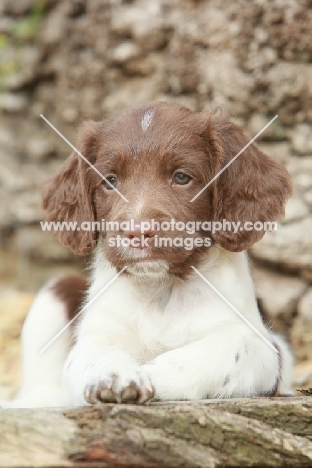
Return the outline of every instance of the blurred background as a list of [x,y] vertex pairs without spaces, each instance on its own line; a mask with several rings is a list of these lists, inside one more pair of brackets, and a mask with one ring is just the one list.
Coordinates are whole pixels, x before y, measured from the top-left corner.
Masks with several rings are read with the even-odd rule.
[[293,179],[294,193],[287,206],[286,216],[276,232],[267,234],[249,253],[260,307],[268,322],[291,342],[296,359],[293,388],[312,387],[312,63],[312,0],[278,0],[154,0],[18,0],[0,0],[0,398],[12,398],[18,386],[20,377],[20,359],[19,336],[21,327],[36,290],[49,278],[69,272],[84,272],[88,259],[75,256],[65,249],[50,234],[41,231],[39,222],[43,217],[40,204],[40,192],[47,179],[54,174],[70,152],[70,148],[40,117],[41,112],[75,145],[78,125],[86,119],[101,119],[126,106],[158,99],[177,102],[195,110],[225,106],[251,138],[277,113],[279,117],[257,140],[260,147],[287,167]]

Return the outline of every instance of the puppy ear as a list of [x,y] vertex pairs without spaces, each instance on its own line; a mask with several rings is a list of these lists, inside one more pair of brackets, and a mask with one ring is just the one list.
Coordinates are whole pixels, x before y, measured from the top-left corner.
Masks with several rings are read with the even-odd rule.
[[[92,168],[74,151],[64,163],[57,175],[48,182],[43,192],[43,201],[42,205],[45,212],[45,220],[51,222],[68,222],[77,223],[78,228],[83,221],[94,222],[94,210],[92,200],[92,187],[90,186],[88,174]],[[90,230],[86,231],[80,230],[63,230],[54,231],[61,243],[79,255],[87,255],[91,253],[95,247],[96,243],[96,233]],[[81,128],[79,135],[79,140],[78,149],[84,157],[88,159],[92,164],[95,162],[97,141],[101,123],[94,122],[90,121],[85,123]]]
[[[247,249],[263,237],[265,230],[240,230],[246,221],[255,222],[275,221],[283,217],[285,202],[292,192],[290,177],[286,169],[261,151],[253,142],[220,174],[212,185],[213,220],[223,222],[224,219],[230,222],[240,222],[240,226],[236,234],[231,230],[219,231],[212,235],[213,240],[227,250],[237,252]],[[217,114],[210,116],[206,127],[206,139],[210,156],[216,162],[215,169],[215,175],[231,161],[250,141],[239,126],[231,122],[225,112],[221,111]]]

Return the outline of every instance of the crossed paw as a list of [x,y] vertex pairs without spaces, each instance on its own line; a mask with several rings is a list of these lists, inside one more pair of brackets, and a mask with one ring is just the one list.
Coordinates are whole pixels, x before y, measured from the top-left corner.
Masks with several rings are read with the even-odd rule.
[[100,378],[92,381],[85,387],[84,394],[85,401],[90,404],[95,404],[99,402],[136,403],[141,404],[146,402],[154,397],[155,391],[150,379],[147,373],[143,371],[139,368],[130,368],[121,372],[107,371],[101,374]]

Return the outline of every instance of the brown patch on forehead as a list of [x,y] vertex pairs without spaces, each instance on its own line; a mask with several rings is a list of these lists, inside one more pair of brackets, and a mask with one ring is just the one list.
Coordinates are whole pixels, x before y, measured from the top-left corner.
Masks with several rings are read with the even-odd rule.
[[[123,110],[114,117],[108,120],[103,128],[103,137],[102,148],[109,153],[117,154],[123,152],[135,156],[140,152],[150,152],[161,147],[162,150],[171,149],[181,146],[194,144],[194,139],[201,130],[200,125],[195,113],[181,106],[172,106],[171,104],[163,102],[158,102]],[[148,114],[152,116],[150,124],[143,129],[142,126],[142,120]],[[198,137],[198,143],[202,140]]]
[[[130,176],[136,174],[144,174],[145,178],[153,175],[164,176],[177,168],[194,168],[192,176],[204,182],[212,176],[211,171],[207,164],[207,158],[205,144],[202,134],[203,122],[199,115],[181,106],[176,106],[163,102],[157,102],[124,110],[112,118],[106,121],[102,129],[95,166],[102,173],[116,173],[125,180]],[[142,119],[145,120],[146,115],[152,116],[149,125],[142,130]]]
[[[142,105],[140,105],[125,109],[116,114],[108,121],[113,125],[117,123],[122,122],[127,129],[127,125],[135,125],[136,129],[142,129],[142,117],[148,113],[152,113],[152,121],[155,119],[158,125],[169,121],[173,123],[186,118],[194,114],[192,111],[182,106],[165,102],[153,102]],[[164,124],[164,125],[166,129],[166,124]]]

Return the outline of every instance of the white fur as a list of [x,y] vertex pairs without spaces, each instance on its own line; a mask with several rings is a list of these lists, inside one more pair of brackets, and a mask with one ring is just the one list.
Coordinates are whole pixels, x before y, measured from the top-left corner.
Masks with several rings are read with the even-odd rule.
[[[123,392],[131,382],[142,391],[139,403],[151,398],[151,384],[155,389],[156,397],[164,400],[239,397],[255,396],[269,392],[274,386],[279,373],[279,356],[193,271],[186,281],[169,275],[164,265],[151,262],[143,267],[144,273],[132,269],[132,275],[120,275],[85,312],[76,329],[77,343],[70,352],[64,365],[63,396],[62,403],[68,405],[85,405],[89,387],[104,388],[103,394],[105,399],[106,386],[117,401],[123,401]],[[264,326],[257,308],[254,290],[245,253],[229,253],[217,247],[211,247],[205,259],[198,269],[269,341],[278,345],[282,353],[282,379],[278,390],[285,394],[291,394],[291,380],[292,358],[286,344]],[[23,335],[25,358],[24,364],[25,378],[23,395],[39,385],[59,385],[61,369],[68,337],[66,332],[39,357],[38,351],[60,328],[63,315],[62,305],[45,289],[39,295],[26,322]],[[93,278],[86,302],[90,301],[117,273],[108,263],[99,244],[95,257]],[[44,398],[33,401],[35,406],[50,403]]]
[[70,338],[68,329],[64,331],[60,337],[43,354],[38,353],[66,324],[67,320],[65,306],[59,299],[55,297],[51,290],[55,281],[51,281],[38,294],[28,314],[23,327],[21,339],[23,352],[22,355],[22,367],[23,383],[16,399],[12,402],[1,404],[1,406],[12,407],[35,407],[58,406],[62,404],[61,394],[62,372],[62,368],[68,352],[69,342]]

